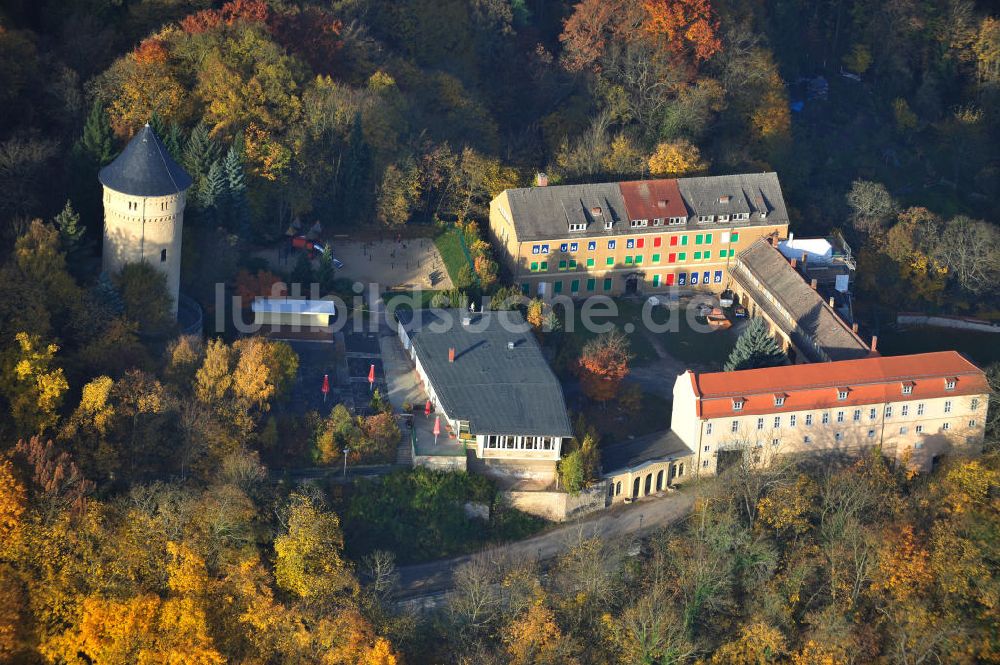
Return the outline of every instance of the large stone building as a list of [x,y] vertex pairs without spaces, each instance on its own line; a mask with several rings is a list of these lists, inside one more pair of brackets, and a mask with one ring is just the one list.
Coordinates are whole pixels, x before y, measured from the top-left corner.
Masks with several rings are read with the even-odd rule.
[[815,452],[841,452],[852,454],[879,445],[885,455],[916,469],[927,471],[946,453],[980,453],[990,390],[984,372],[955,351],[894,356],[728,372],[698,373],[688,371],[678,377],[673,391],[672,430],[693,451],[692,462],[698,474],[716,474],[720,452],[752,450],[765,459],[775,454]]
[[526,295],[554,295],[578,296],[662,291],[672,286],[717,293],[729,287],[729,268],[737,254],[761,237],[785,238],[788,234],[788,216],[776,173],[736,175],[524,188],[505,190],[490,203],[490,235],[499,257]]
[[[441,433],[446,437],[454,436],[461,445],[454,453],[462,457],[462,469],[467,452],[474,452],[474,462],[487,473],[547,481],[554,480],[564,441],[573,436],[560,383],[548,365],[533,333],[521,314],[515,311],[489,311],[473,313],[458,309],[399,312],[398,335],[414,361],[416,371],[436,413],[449,431]],[[418,449],[416,455],[421,458],[424,452]]]
[[173,159],[148,123],[131,140],[118,157],[99,172],[99,179],[103,186],[104,225],[103,248],[103,270],[111,275],[118,272],[125,263],[145,261],[166,274],[168,288],[173,300],[173,313],[176,318],[179,293],[183,216],[186,200],[186,192],[193,180]]

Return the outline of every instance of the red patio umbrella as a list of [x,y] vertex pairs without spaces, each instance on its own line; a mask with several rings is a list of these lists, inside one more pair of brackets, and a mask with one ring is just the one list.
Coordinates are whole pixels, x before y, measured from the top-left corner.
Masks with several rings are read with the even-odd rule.
[[424,411],[425,413],[425,417],[429,417],[430,414],[432,409],[431,401],[428,399],[426,402]]
[[374,389],[373,388],[373,384],[375,380],[375,365],[371,363],[368,376],[368,380],[370,384],[370,390]]
[[325,403],[327,396],[330,391],[329,377],[328,374],[324,374],[322,386],[321,390],[324,398]]
[[435,437],[435,445],[436,445],[441,431],[440,422],[440,416],[436,416],[435,424],[433,429],[433,433]]

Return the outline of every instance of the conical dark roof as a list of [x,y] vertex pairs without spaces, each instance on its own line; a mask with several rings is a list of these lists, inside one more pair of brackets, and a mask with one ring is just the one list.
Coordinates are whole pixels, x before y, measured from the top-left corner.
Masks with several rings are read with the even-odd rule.
[[192,183],[192,177],[172,159],[169,152],[147,123],[131,140],[118,157],[99,172],[99,179],[102,184],[115,191],[135,196],[164,196],[178,193],[187,189]]

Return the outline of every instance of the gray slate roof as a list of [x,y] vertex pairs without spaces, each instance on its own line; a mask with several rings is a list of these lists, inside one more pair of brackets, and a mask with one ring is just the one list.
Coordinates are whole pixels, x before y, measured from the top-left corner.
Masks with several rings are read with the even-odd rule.
[[[605,222],[611,220],[617,230],[628,227],[626,207],[617,183],[586,184],[523,188],[507,190],[511,210],[519,241],[568,236],[569,223],[587,223],[586,231],[572,233],[584,237],[611,233],[605,229]],[[600,215],[592,214],[595,207],[600,209]]]
[[[446,413],[452,418],[468,421],[472,434],[545,435],[567,437],[572,436],[561,386],[544,357],[534,336],[520,312],[490,311],[472,314],[460,309],[443,310],[419,310],[411,317],[401,310],[398,316],[407,328],[415,353]],[[456,348],[456,361],[448,362],[449,348]],[[463,316],[471,319],[468,327],[462,323]]]
[[134,136],[116,159],[99,171],[99,179],[102,184],[115,191],[134,196],[166,196],[185,191],[192,183],[192,179],[181,166],[176,163],[148,123]]
[[602,475],[608,476],[635,468],[649,462],[683,458],[694,454],[671,429],[633,439],[607,445],[600,447]]
[[[775,172],[698,177],[677,179],[680,192],[689,213],[688,223],[684,225],[630,228],[629,214],[618,183],[602,183],[507,189],[513,224],[520,242],[571,237],[615,236],[625,234],[661,233],[665,231],[675,231],[711,229],[714,223],[697,223],[697,215],[734,214],[740,212],[751,212],[749,220],[721,222],[720,228],[782,224],[788,222],[788,216],[777,174]],[[569,223],[587,223],[586,231],[568,232]],[[596,206],[602,208],[602,216],[596,219],[589,211]],[[605,230],[604,221],[610,217],[614,224],[611,230]],[[765,219],[759,217],[760,210],[768,212]],[[727,203],[718,202],[722,197],[730,197]]]
[[787,222],[788,218],[777,174],[773,172],[766,173],[697,177],[678,179],[678,186],[692,216],[744,213],[751,213],[751,220],[760,220],[759,212],[766,212],[766,223],[780,223]]
[[[754,300],[809,358],[813,362],[847,360],[868,357],[870,348],[849,329],[843,321],[789,263],[780,252],[765,240],[761,239],[739,254],[739,259],[732,272],[733,277],[753,296]],[[793,329],[768,297],[775,299],[797,324]],[[751,275],[762,285],[764,291],[746,276]],[[825,353],[826,359],[813,348],[814,343]]]

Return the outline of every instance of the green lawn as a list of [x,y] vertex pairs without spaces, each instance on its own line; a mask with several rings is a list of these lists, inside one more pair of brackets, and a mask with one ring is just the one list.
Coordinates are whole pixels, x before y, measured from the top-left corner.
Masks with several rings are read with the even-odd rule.
[[909,328],[904,330],[884,327],[879,331],[878,350],[884,355],[898,355],[948,350],[956,350],[965,354],[979,365],[984,366],[994,362],[1000,362],[1000,333],[985,333],[932,327]]
[[[630,340],[634,356],[633,365],[640,366],[654,361],[659,358],[653,343],[658,343],[667,354],[682,362],[711,366],[720,368],[732,349],[736,336],[735,332],[714,330],[704,332],[694,329],[688,321],[683,308],[671,315],[676,318],[676,331],[672,327],[665,332],[659,332],[649,329],[643,324],[642,315],[644,299],[615,299],[618,311],[617,316],[594,318],[597,323],[610,322],[626,333]],[[562,335],[563,344],[569,348],[560,349],[560,355],[575,352],[577,357],[585,342],[599,334],[585,328],[581,321],[582,307],[578,305],[573,311],[572,333]],[[652,323],[662,325],[667,322],[667,309],[659,307],[652,310]],[[565,313],[560,311],[560,318],[566,322]],[[569,331],[571,326],[565,325],[565,331]]]
[[435,244],[441,256],[453,284],[457,286],[460,282],[459,275],[464,265],[472,269],[463,249],[460,233],[456,228],[451,228],[435,238]]

